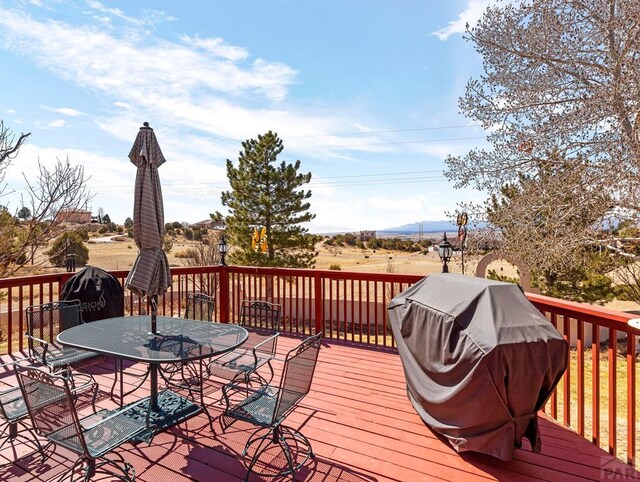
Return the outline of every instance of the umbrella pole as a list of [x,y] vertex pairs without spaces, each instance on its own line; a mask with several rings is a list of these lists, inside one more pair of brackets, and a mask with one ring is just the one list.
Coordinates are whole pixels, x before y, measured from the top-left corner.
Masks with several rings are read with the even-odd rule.
[[153,295],[150,299],[151,311],[151,333],[156,335],[157,331],[157,295]]

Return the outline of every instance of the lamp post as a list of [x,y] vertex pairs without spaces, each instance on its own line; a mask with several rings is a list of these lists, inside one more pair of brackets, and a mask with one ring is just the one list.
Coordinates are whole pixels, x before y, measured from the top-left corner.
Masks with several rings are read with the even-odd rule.
[[442,240],[438,246],[438,254],[443,264],[442,273],[448,273],[449,271],[447,264],[451,257],[453,252],[453,247],[447,239],[446,232],[444,232],[444,236]]
[[220,254],[220,263],[222,266],[226,266],[225,259],[225,258],[228,248],[225,238],[224,234],[222,234],[218,244],[218,250]]

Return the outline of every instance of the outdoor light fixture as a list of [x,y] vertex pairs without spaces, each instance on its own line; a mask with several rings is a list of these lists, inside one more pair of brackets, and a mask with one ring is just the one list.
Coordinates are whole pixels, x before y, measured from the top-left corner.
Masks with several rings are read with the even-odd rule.
[[224,234],[222,234],[220,240],[218,244],[218,250],[220,254],[220,263],[222,266],[226,266],[225,259],[225,258],[228,248],[225,238]]
[[453,246],[448,242],[446,232],[444,232],[444,236],[442,240],[438,246],[438,254],[443,264],[442,273],[447,273],[449,272],[447,264],[451,257],[453,253]]

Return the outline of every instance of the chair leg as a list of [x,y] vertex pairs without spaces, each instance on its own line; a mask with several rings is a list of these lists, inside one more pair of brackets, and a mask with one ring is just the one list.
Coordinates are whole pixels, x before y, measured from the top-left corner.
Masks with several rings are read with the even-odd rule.
[[[253,435],[246,444],[242,454],[244,458],[247,454],[249,446],[259,440],[260,441],[255,453],[252,457],[250,462],[247,467],[247,473],[245,477],[245,482],[247,482],[250,475],[253,470],[253,468],[258,461],[260,455],[266,451],[272,442],[272,435],[271,430],[264,435],[259,437],[253,438]],[[254,435],[260,431],[254,432]]]
[[[251,446],[258,444],[249,462],[243,460],[248,472],[245,479],[247,481],[251,472],[264,477],[284,476],[290,474],[294,477],[295,471],[305,464],[309,459],[315,456],[308,440],[302,433],[284,426],[279,425],[265,431],[264,426],[258,429],[248,438],[241,456],[246,457]],[[279,446],[285,456],[288,467],[277,473],[260,473],[253,470],[259,460],[260,456],[269,450],[272,446]],[[296,454],[301,455],[301,461],[296,464],[290,447],[295,445],[297,447]]]
[[96,471],[96,463],[95,459],[88,459],[86,467],[84,477],[85,482],[87,482],[95,475]]
[[[64,482],[62,481],[73,482],[75,479],[74,475],[79,465],[82,469],[85,461],[84,458],[78,458],[74,463],[71,468],[64,471],[61,475],[57,480],[57,482]],[[81,474],[83,474],[83,480],[87,481],[86,478],[84,470],[81,470]]]
[[[44,448],[40,442],[37,435],[31,427],[19,421],[12,422],[8,422],[5,426],[0,434],[0,438],[4,438],[0,444],[0,449],[2,449],[6,443],[10,441],[12,442],[19,438],[23,439],[25,444],[35,448],[42,456],[42,461],[46,460],[46,455],[44,451]],[[19,425],[32,436],[29,437],[24,434],[18,431],[18,425]],[[7,431],[9,432],[7,437],[3,437]]]
[[[104,456],[98,459],[94,459],[82,457],[77,460],[72,467],[63,473],[57,482],[73,482],[76,478],[76,474],[81,476],[83,482],[89,482],[97,473],[110,475],[117,480],[125,482],[131,482],[135,480],[135,469],[132,465],[125,461],[122,455],[111,452],[118,460],[114,460]],[[80,467],[79,474],[76,473]]]
[[[135,480],[135,469],[132,465],[125,461],[121,454],[110,453],[114,454],[119,460],[114,460],[103,456],[95,466],[95,472],[105,473],[111,475],[119,480],[126,481],[131,481]],[[111,471],[106,469],[107,465],[111,467]],[[118,471],[114,473],[113,468]]]
[[[111,389],[110,393],[111,395],[111,400],[114,400],[114,394],[116,387],[117,381],[118,383],[119,378],[118,374],[120,373],[120,377],[121,379],[122,371],[122,359],[114,358],[114,380]],[[120,407],[122,407],[122,397],[121,395],[120,402]],[[118,364],[120,365],[118,368]],[[122,392],[121,390],[121,394],[122,396]]]
[[[288,472],[283,473],[282,475],[291,474],[293,478],[294,471],[294,467],[290,448],[286,441],[281,437],[278,432],[278,436],[274,435],[274,439],[278,438],[277,439],[277,444],[280,446],[284,453],[288,464],[289,469]],[[276,431],[279,432],[278,428],[277,426]]]
[[125,396],[129,395],[134,392],[146,381],[150,374],[150,370],[148,367],[138,384],[128,391],[124,392],[123,370],[123,366],[122,359],[115,358],[116,368],[115,370],[116,374],[114,382],[112,386],[112,400],[114,388],[118,378],[118,373],[119,371],[120,389],[120,407],[122,408],[123,404],[123,400]]
[[99,388],[98,383],[96,383],[94,378],[94,385],[92,389],[93,395],[92,393],[92,398],[91,403],[94,414],[97,413],[96,404]]

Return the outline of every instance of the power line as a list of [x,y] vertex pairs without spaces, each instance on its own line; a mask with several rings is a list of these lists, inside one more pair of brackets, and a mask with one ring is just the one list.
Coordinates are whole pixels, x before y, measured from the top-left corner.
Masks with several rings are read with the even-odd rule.
[[[429,174],[442,173],[442,170],[420,170],[418,171],[403,171],[372,174],[359,174],[335,176],[322,176],[316,181],[312,179],[312,183],[317,186],[327,186],[335,184],[344,184],[341,182],[323,182],[327,179],[353,179],[377,177],[389,178],[395,176],[406,176],[410,175],[413,177],[401,178],[406,180],[421,179],[435,179],[439,176],[433,177],[415,177],[412,175],[421,174]],[[180,182],[178,183],[163,183],[163,191],[199,188],[222,188],[227,186],[227,182]],[[101,190],[120,191],[133,191],[134,185],[101,185]],[[366,179],[361,183],[367,183]],[[444,179],[443,175],[438,178]],[[393,179],[385,179],[390,181]]]
[[[382,134],[435,131],[442,130],[461,129],[482,127],[478,124],[469,124],[467,125],[459,125],[415,128],[395,129],[371,131],[345,132],[338,132],[323,134],[307,134],[291,136],[284,135],[280,136],[283,140],[296,139],[330,137],[353,136],[368,136]],[[211,134],[215,139],[222,142],[237,143],[241,143],[247,140],[225,136],[218,134]],[[413,142],[423,142],[421,141],[410,141]],[[483,136],[475,138],[485,138]]]
[[[440,182],[447,180],[444,176],[425,176],[395,177],[383,177],[379,179],[354,179],[358,176],[353,176],[353,180],[347,180],[335,182],[313,182],[307,187],[310,189],[325,187],[341,187],[374,186],[400,184],[400,183],[407,184]],[[170,184],[163,187],[163,194],[176,193],[205,193],[217,189],[222,189],[227,187],[226,183],[183,183],[179,184]],[[110,194],[121,193],[133,193],[133,186],[122,186],[101,187],[101,192]]]
[[410,171],[405,171],[389,173],[375,174],[356,174],[352,175],[332,176],[323,176],[322,179],[348,178],[357,177],[387,176],[400,175],[412,174],[433,173],[440,173],[443,171],[440,169],[438,170],[432,170]]
[[478,124],[471,124],[469,125],[441,126],[439,127],[412,128],[402,129],[396,129],[373,131],[346,132],[340,133],[319,134],[309,135],[287,136],[287,139],[306,138],[329,137],[335,136],[362,135],[362,136],[387,133],[415,132],[422,131],[444,130],[451,129],[482,127]]
[[475,136],[471,137],[450,138],[434,139],[415,140],[407,141],[393,141],[373,143],[366,143],[343,145],[344,144],[336,145],[323,145],[309,146],[305,145],[297,146],[287,146],[287,149],[319,149],[323,148],[328,149],[332,149],[356,147],[360,147],[384,145],[395,145],[419,143],[443,142],[446,141],[455,141],[470,140],[485,139],[487,136]]
[[412,177],[408,178],[388,179],[371,180],[359,182],[356,181],[340,183],[317,183],[309,187],[326,187],[337,186],[341,187],[350,186],[362,186],[385,185],[397,184],[402,183],[407,184],[433,182],[439,182],[447,179],[443,176],[439,176],[435,177],[428,177],[418,178]]

